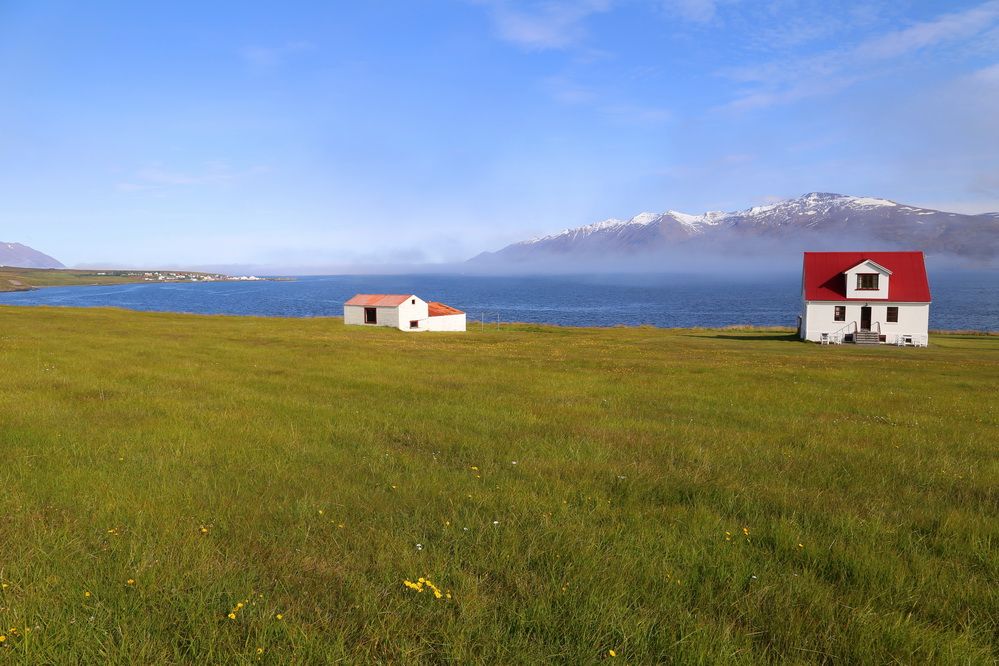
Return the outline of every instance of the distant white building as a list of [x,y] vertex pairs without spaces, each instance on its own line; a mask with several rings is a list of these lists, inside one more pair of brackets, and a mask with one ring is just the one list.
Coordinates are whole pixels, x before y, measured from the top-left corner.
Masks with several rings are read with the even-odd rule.
[[931,299],[923,252],[804,252],[802,290],[803,307],[799,323],[799,334],[803,340],[827,343],[911,344],[924,347],[928,342],[928,319]]
[[344,304],[344,323],[351,325],[385,326],[397,328],[404,331],[466,331],[466,313],[438,302],[427,302],[414,295],[357,294]]

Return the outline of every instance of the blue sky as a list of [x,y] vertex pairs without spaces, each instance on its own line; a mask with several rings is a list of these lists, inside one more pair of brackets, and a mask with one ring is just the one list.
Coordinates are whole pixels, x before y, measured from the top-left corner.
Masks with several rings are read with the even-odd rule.
[[240,264],[294,267],[457,260],[525,238],[610,217],[629,217],[642,211],[736,209],[816,190],[875,196],[964,212],[999,211],[999,2],[863,2],[766,0],[441,0],[347,3],[0,1],[0,240],[25,242],[72,265],[186,266]]

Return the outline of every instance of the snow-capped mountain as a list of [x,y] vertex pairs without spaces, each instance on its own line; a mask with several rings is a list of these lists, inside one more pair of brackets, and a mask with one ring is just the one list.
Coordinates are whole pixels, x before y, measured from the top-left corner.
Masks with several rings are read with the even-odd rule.
[[469,261],[484,265],[510,265],[579,260],[603,262],[643,260],[661,256],[708,251],[750,255],[778,249],[785,252],[812,249],[917,249],[932,254],[946,254],[986,263],[999,257],[999,213],[965,215],[909,206],[884,199],[825,193],[811,193],[798,198],[733,212],[711,212],[693,215],[670,210],[664,213],[642,213],[628,220],[611,219],[510,245],[496,252],[484,252]]
[[64,265],[57,260],[32,248],[19,243],[0,242],[0,266],[5,266],[27,268],[64,268]]

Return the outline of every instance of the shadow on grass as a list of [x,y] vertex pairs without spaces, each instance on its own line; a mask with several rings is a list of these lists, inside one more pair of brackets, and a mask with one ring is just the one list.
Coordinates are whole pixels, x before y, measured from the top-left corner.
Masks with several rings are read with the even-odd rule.
[[779,333],[768,334],[764,333],[741,335],[733,334],[697,335],[691,335],[688,337],[746,341],[770,341],[793,342],[800,342],[799,336],[795,333],[791,333],[787,334]]

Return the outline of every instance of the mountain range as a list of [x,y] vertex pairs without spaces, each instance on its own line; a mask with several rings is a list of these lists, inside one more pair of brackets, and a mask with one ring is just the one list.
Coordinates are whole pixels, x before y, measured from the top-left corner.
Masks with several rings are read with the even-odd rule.
[[710,212],[694,215],[671,210],[661,213],[642,213],[628,220],[611,219],[512,244],[495,252],[485,252],[469,260],[470,264],[486,268],[567,268],[586,269],[612,265],[631,268],[663,267],[663,261],[675,266],[694,261],[706,254],[719,254],[737,261],[740,257],[757,259],[807,250],[862,249],[869,250],[912,249],[961,259],[970,264],[988,264],[999,258],[999,213],[968,215],[911,206],[884,199],[815,192],[793,199],[733,212]]
[[63,264],[52,257],[20,243],[0,242],[0,266],[27,268],[65,268]]

